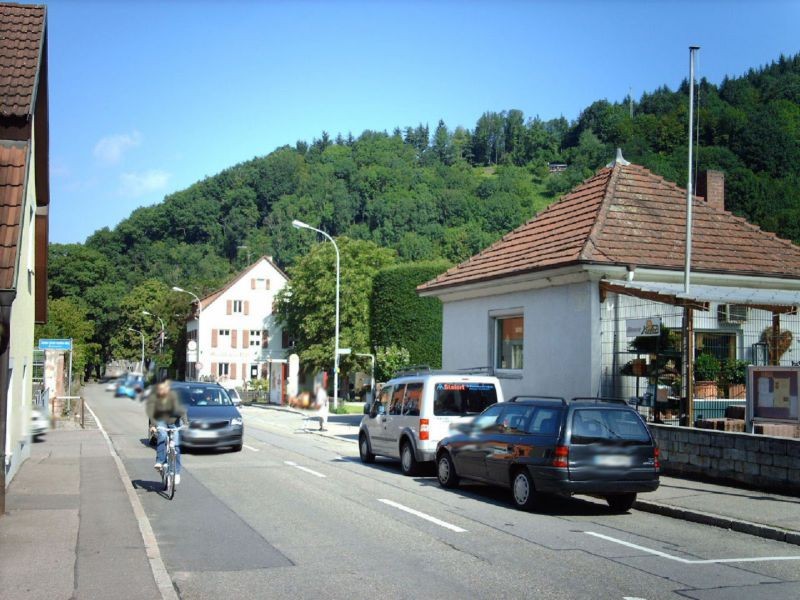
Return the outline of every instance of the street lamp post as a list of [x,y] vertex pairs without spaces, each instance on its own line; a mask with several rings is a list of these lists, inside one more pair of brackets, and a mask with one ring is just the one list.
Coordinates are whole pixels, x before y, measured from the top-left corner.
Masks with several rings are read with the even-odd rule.
[[334,388],[333,392],[334,398],[334,410],[338,409],[338,386],[339,344],[339,306],[340,284],[340,256],[337,244],[331,236],[322,230],[313,227],[301,221],[294,219],[291,224],[296,228],[301,229],[309,229],[322,235],[332,243],[336,254],[336,278],[335,313],[335,329],[334,352]]
[[139,330],[129,327],[128,330],[137,333],[141,336],[141,371],[144,375],[144,360],[145,344],[145,340],[143,332]]
[[164,322],[161,318],[146,310],[142,310],[142,314],[150,316],[157,318],[160,323],[161,327],[160,342],[160,353],[163,354],[163,343],[165,335],[165,326]]
[[[202,309],[200,298],[192,292],[174,285],[171,290],[178,292],[189,294],[196,300],[198,305],[197,320],[197,361],[195,362],[195,366],[200,363],[201,353],[199,342],[201,333],[200,329],[201,321],[200,321]],[[195,368],[195,377],[198,381],[200,377],[199,369]]]

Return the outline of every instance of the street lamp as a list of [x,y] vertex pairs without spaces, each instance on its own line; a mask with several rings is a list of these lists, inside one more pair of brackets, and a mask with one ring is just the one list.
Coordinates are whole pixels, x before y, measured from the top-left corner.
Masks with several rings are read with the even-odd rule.
[[144,360],[145,344],[145,340],[143,332],[139,330],[129,327],[128,330],[137,333],[141,336],[141,371],[144,375]]
[[160,323],[161,327],[160,342],[160,353],[163,354],[163,343],[165,335],[164,336],[165,327],[164,322],[161,318],[146,310],[142,310],[142,314],[154,317],[158,319]]
[[295,219],[292,222],[293,227],[300,229],[308,229],[316,232],[322,235],[326,238],[333,244],[336,254],[336,285],[335,308],[334,372],[334,410],[338,409],[338,378],[339,352],[339,301],[340,279],[340,257],[337,244],[331,236],[322,230],[313,227],[301,221]]
[[197,369],[198,362],[202,368],[202,363],[200,363],[200,344],[199,346],[200,338],[200,320],[202,309],[200,298],[192,292],[173,285],[172,290],[177,292],[189,294],[196,300],[198,305],[197,320],[197,360],[195,363],[195,376],[198,381],[200,377],[199,369]]

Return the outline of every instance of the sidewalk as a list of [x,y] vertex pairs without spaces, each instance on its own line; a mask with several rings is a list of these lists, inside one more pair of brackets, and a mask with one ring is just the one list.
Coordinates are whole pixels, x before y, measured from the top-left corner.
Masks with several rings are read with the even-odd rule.
[[[41,443],[33,443],[31,455],[7,489],[6,512],[0,519],[0,599],[102,598],[124,589],[126,598],[158,599],[170,596],[165,571],[157,584],[140,525],[128,496],[128,482],[123,482],[103,434],[98,429],[56,429],[48,432]],[[800,498],[784,496],[663,476],[657,492],[641,495],[634,508],[700,523],[728,528],[757,536],[800,545]],[[321,432],[311,429],[308,433],[356,443],[360,415],[330,415],[327,431]],[[264,406],[268,410],[295,411],[286,407]]]
[[[786,496],[662,475],[659,489],[652,493],[641,494],[634,506],[635,509],[679,519],[733,530],[756,536],[800,545],[800,497]],[[356,444],[361,415],[332,415],[328,418],[328,431],[321,432],[311,429],[312,434],[351,440]],[[257,405],[261,408],[303,414],[294,409],[276,405]]]

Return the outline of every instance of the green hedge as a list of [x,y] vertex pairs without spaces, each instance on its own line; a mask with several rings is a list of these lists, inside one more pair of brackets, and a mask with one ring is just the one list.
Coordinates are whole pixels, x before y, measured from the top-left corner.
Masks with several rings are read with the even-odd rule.
[[415,287],[438,276],[452,265],[446,261],[435,261],[395,265],[382,270],[374,277],[370,309],[370,327],[372,348],[395,344],[408,350],[412,364],[424,364],[436,368],[441,368],[442,340],[442,304],[437,298],[423,298],[417,295]]

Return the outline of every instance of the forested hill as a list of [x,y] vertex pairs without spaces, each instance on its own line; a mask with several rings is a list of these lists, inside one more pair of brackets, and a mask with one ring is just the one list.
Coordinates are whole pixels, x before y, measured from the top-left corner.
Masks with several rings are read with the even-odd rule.
[[[94,318],[111,309],[109,303],[148,278],[205,292],[215,288],[246,263],[247,256],[272,255],[281,267],[289,267],[316,239],[291,227],[292,219],[301,219],[334,235],[372,241],[396,250],[401,260],[445,258],[454,263],[467,258],[524,221],[612,159],[618,146],[626,157],[683,186],[686,181],[688,82],[675,92],[663,86],[633,102],[600,100],[587,107],[573,123],[562,118],[546,121],[513,110],[483,113],[471,129],[440,122],[431,129],[426,125],[333,138],[324,131],[319,139],[277,149],[267,155],[235,166],[169,196],[159,205],[138,209],[115,228],[98,230],[82,245],[51,245],[51,297],[83,298]],[[703,80],[699,86],[699,169],[718,168],[726,173],[728,209],[785,238],[800,242],[800,54],[716,84]],[[563,172],[549,173],[548,162],[569,165]]]

